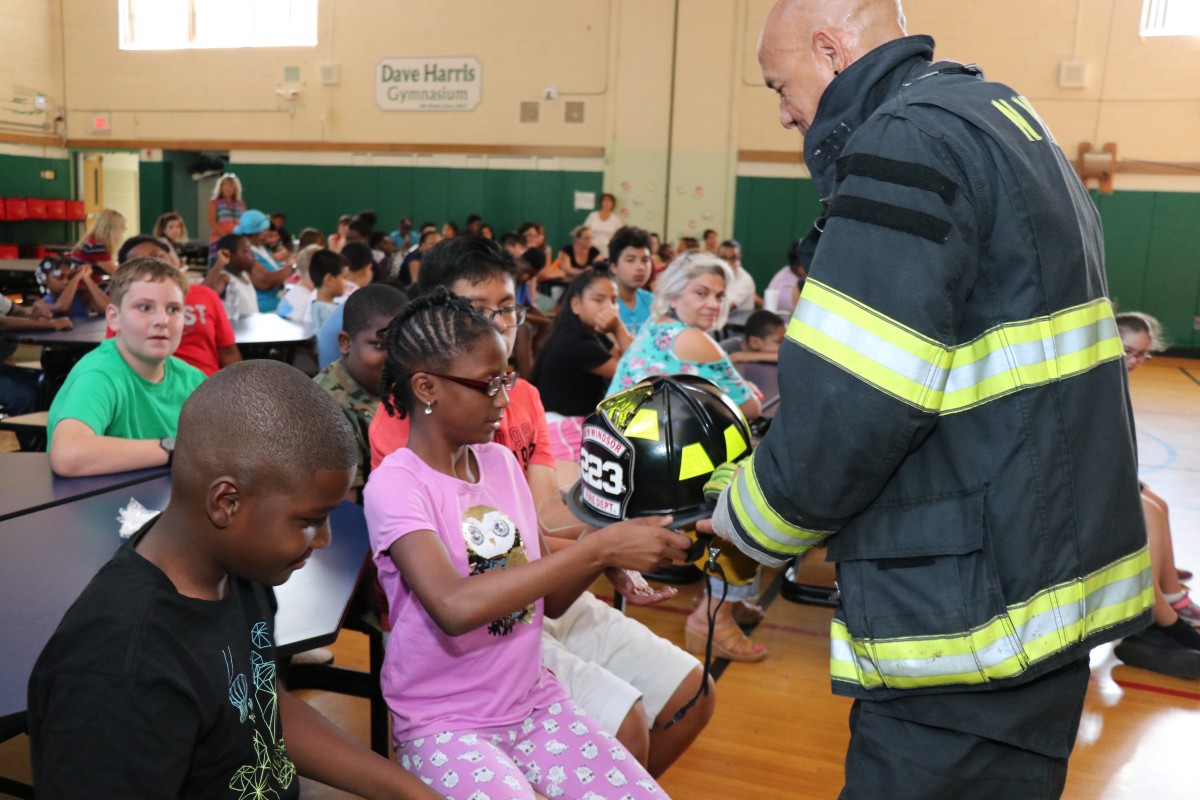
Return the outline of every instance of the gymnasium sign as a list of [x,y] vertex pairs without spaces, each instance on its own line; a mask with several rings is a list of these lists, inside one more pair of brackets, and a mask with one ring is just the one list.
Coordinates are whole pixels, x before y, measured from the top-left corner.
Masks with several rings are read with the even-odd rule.
[[380,109],[386,111],[471,111],[478,105],[481,99],[482,70],[479,61],[472,57],[444,57],[440,58],[394,58],[381,60],[375,69],[375,100]]

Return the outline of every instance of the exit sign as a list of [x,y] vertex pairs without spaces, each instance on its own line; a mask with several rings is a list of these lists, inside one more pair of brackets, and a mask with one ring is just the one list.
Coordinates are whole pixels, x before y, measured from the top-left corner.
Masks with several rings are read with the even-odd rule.
[[93,133],[111,133],[111,119],[109,113],[97,113],[93,115],[92,124]]

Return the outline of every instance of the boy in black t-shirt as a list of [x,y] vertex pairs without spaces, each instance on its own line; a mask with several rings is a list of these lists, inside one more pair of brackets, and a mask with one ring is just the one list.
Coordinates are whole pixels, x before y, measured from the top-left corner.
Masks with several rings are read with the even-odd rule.
[[355,435],[332,398],[296,369],[282,363],[262,360],[232,364],[201,385],[182,406],[169,505],[161,515],[144,526],[89,583],[41,654],[30,678],[28,712],[34,780],[39,798],[75,797],[297,798],[301,774],[367,797],[438,797],[397,765],[371,752],[276,684],[273,641],[274,599],[268,586],[282,584],[312,553],[330,542],[328,519],[348,491],[356,459]]

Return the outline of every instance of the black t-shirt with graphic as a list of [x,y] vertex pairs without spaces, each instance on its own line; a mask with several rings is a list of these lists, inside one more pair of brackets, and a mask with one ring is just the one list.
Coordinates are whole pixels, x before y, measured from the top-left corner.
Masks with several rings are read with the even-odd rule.
[[34,667],[29,686],[28,716],[35,786],[39,798],[79,797],[102,798],[204,798],[299,797],[299,779],[287,755],[278,712],[273,644],[274,597],[268,588],[231,577],[227,597],[215,602],[181,596],[164,573],[136,552],[135,546],[153,521],[126,542],[90,583],[68,611]]

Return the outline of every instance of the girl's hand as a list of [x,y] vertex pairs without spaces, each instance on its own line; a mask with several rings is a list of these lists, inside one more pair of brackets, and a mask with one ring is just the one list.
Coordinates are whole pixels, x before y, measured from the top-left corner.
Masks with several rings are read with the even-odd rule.
[[610,333],[614,332],[619,322],[619,315],[618,311],[615,307],[605,306],[596,313],[594,321],[594,327],[597,333]]
[[592,534],[587,538],[604,548],[602,557],[605,565],[642,572],[648,572],[670,564],[683,563],[691,541],[688,537],[665,528],[671,521],[671,517],[657,516],[624,521],[606,527]]

